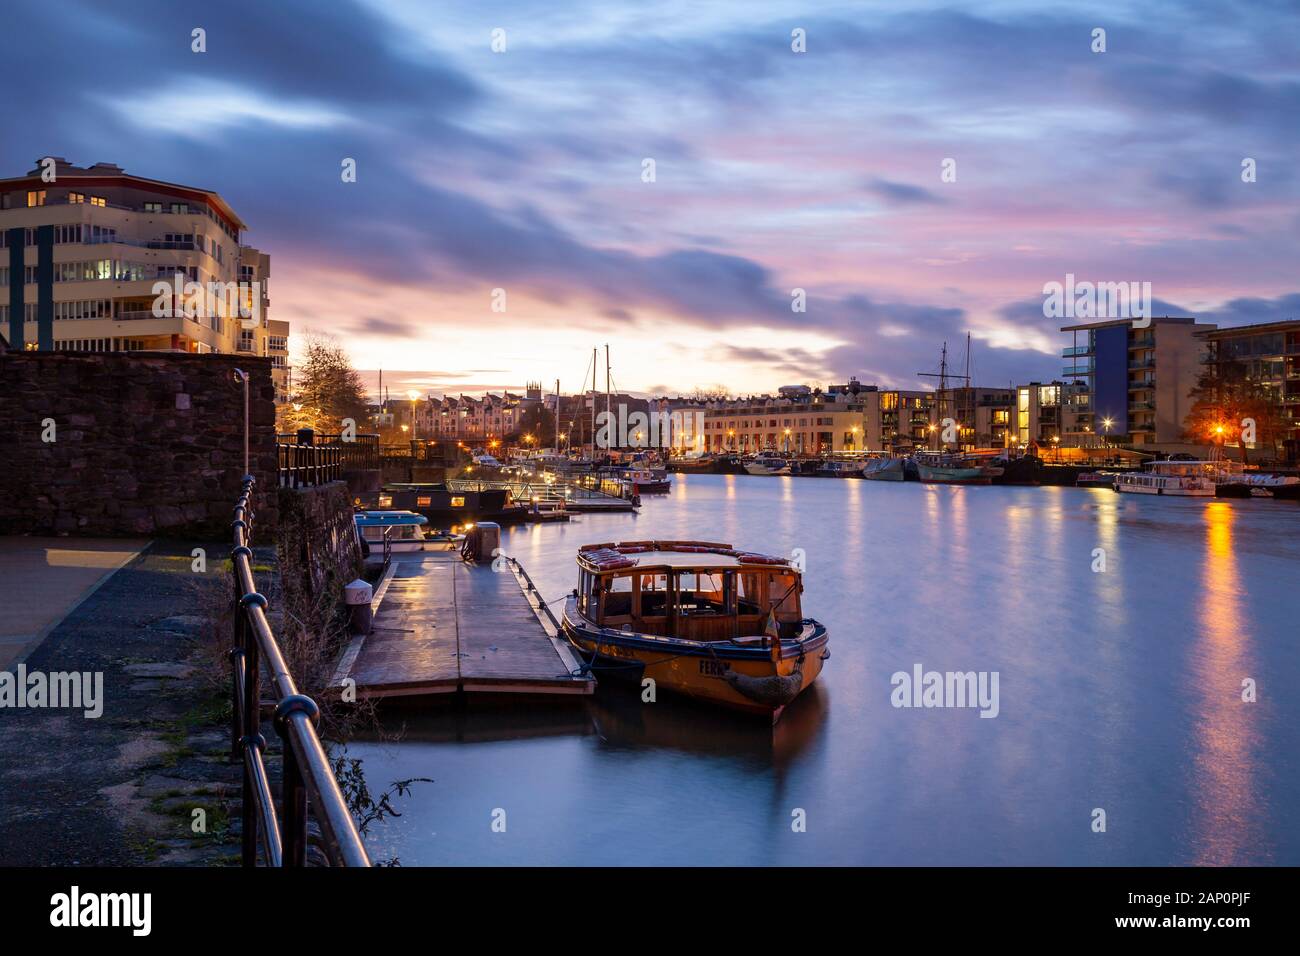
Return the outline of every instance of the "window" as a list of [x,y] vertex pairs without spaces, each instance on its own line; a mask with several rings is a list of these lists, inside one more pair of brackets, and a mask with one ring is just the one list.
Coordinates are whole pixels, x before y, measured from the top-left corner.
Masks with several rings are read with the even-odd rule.
[[90,205],[101,207],[106,207],[106,201],[105,197],[92,195],[90,198]]
[[68,197],[68,204],[81,204],[85,203],[85,195],[78,192],[69,192]]
[[44,206],[46,198],[46,190],[40,190],[38,191],[29,191],[27,194],[27,206],[30,207]]
[[163,213],[163,204],[160,202],[146,202],[142,205],[144,206],[144,211],[148,213]]
[[172,203],[169,210],[174,214],[188,214],[189,211],[188,204],[184,203]]

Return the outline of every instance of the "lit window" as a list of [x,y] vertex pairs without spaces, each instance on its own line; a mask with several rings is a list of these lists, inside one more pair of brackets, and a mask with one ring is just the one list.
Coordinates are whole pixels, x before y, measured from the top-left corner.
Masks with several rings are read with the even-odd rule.
[[100,207],[106,207],[106,201],[105,197],[91,195],[89,204]]
[[45,206],[46,195],[46,191],[41,190],[39,191],[29,191],[27,194],[27,203],[28,207]]
[[464,507],[465,503],[464,497],[458,496],[453,496],[451,499],[451,507],[456,508]]
[[68,200],[69,204],[83,204],[85,201],[85,195],[77,192],[70,192],[68,195]]

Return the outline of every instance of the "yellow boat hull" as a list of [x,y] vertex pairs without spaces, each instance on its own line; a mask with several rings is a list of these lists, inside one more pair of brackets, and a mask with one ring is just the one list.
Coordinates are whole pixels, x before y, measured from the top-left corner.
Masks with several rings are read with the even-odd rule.
[[[652,680],[655,692],[665,690],[748,713],[769,715],[774,722],[786,706],[817,679],[830,652],[825,632],[802,648],[786,644],[781,661],[773,662],[765,648],[760,655],[752,653],[747,659],[721,649],[714,654],[696,647],[686,650],[678,643],[636,634],[602,635],[585,626],[575,625],[566,616],[564,632],[571,644],[591,663],[598,677],[621,677],[637,681]],[[633,646],[642,643],[653,645],[647,647]]]

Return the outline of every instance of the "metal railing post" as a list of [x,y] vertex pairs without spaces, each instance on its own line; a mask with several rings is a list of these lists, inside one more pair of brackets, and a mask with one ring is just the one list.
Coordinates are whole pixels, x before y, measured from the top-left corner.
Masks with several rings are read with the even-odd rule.
[[285,697],[275,709],[275,725],[282,742],[283,761],[282,786],[282,841],[284,866],[289,867],[305,867],[307,842],[307,793],[292,736],[294,721],[305,720],[315,726],[319,718],[319,708],[310,697],[299,694]]

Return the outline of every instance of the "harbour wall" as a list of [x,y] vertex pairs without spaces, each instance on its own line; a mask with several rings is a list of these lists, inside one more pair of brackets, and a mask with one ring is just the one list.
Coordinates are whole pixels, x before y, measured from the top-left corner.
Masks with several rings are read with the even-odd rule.
[[252,356],[150,352],[89,353],[81,352],[0,352],[0,534],[225,537],[234,503],[240,495],[243,464],[244,392],[233,371],[237,368],[249,373],[250,470],[259,482],[255,506],[259,531],[276,526],[278,506],[274,392],[270,359]]

